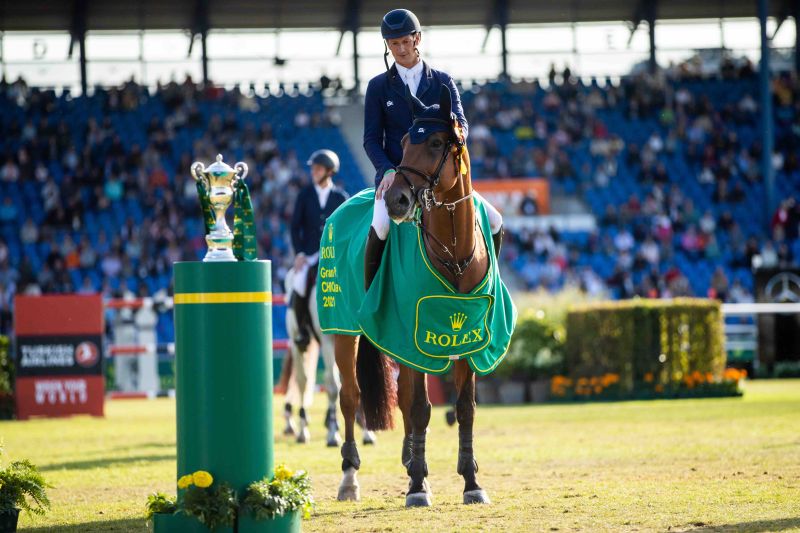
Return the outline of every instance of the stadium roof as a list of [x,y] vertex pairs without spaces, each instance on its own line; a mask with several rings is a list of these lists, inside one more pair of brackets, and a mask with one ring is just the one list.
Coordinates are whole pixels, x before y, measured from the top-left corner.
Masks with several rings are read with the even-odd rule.
[[[367,27],[378,26],[383,13],[398,6],[398,2],[358,0],[54,0],[0,0],[0,31],[69,31],[79,25],[85,11],[85,30],[132,30],[197,29],[203,13],[208,13],[208,28],[240,29],[351,28],[354,20]],[[492,25],[498,23],[498,15],[505,4],[508,9],[508,23],[515,24],[640,20],[654,0],[564,0],[560,2],[535,0],[405,0],[402,4],[416,13],[425,26],[443,26]],[[686,19],[756,17],[756,3],[752,0],[667,0],[657,3],[656,14],[658,19]],[[770,15],[783,19],[787,17],[792,0],[771,1]]]

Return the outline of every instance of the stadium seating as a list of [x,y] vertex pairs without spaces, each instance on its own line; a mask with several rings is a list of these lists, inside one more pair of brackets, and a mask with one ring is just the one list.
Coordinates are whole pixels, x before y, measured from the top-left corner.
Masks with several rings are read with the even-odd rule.
[[[599,232],[521,232],[508,237],[505,258],[528,287],[556,289],[568,284],[607,289],[615,297],[692,294],[747,299],[753,288],[748,260],[770,240],[779,261],[790,262],[800,253],[794,210],[790,218],[795,227],[772,235],[765,229],[764,208],[765,188],[757,173],[760,145],[757,138],[756,86],[754,79],[650,82],[634,77],[619,84],[570,82],[544,89],[534,83],[490,83],[461,89],[469,124],[474,177],[547,176],[555,193],[580,196],[598,219]],[[238,90],[203,89],[173,83],[152,92],[132,84],[84,97],[6,86],[0,87],[0,282],[7,299],[15,292],[102,291],[108,295],[129,291],[143,295],[170,289],[171,261],[199,258],[204,252],[203,229],[187,166],[196,158],[211,163],[217,149],[230,161],[245,160],[252,166],[249,181],[258,211],[260,256],[273,259],[276,292],[291,261],[287,227],[294,195],[307,178],[305,157],[320,146],[334,149],[342,159],[341,183],[351,194],[365,183],[339,129],[335,112],[325,107],[319,92],[244,97]],[[797,119],[789,80],[776,82],[776,145],[783,155],[776,181],[779,198],[793,197],[800,182],[800,170],[792,154]],[[165,341],[172,336],[168,320],[159,328]],[[791,97],[779,100],[782,82]]]

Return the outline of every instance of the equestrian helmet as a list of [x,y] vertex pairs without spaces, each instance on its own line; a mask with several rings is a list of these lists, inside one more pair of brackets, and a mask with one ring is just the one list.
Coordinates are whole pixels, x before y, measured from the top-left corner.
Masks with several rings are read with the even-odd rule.
[[381,27],[381,35],[384,40],[394,39],[408,35],[421,32],[421,26],[417,17],[414,13],[406,9],[394,9],[385,14],[382,20]]
[[336,173],[339,171],[340,165],[339,158],[336,153],[328,149],[320,149],[312,153],[307,162],[308,165],[318,164]]

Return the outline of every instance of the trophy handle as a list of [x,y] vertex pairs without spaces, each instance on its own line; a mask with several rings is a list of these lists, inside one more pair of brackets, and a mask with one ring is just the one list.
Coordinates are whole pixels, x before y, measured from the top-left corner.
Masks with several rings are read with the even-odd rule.
[[237,173],[237,180],[244,180],[248,173],[249,169],[247,164],[243,162],[238,162],[233,166]]
[[209,184],[205,176],[205,165],[201,162],[194,162],[190,168],[190,172],[193,178],[197,181],[202,181],[207,187]]

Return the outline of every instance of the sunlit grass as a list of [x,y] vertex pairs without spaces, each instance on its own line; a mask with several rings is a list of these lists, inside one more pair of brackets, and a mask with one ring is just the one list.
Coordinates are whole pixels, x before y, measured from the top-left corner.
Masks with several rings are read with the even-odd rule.
[[[382,434],[376,447],[361,447],[362,502],[344,504],[335,501],[341,459],[338,450],[324,447],[322,425],[324,402],[320,396],[312,413],[312,443],[303,447],[277,436],[275,460],[311,472],[318,504],[314,518],[304,524],[306,531],[503,531],[626,530],[777,531],[800,530],[800,380],[748,382],[744,398],[478,408],[475,447],[480,468],[479,480],[494,502],[489,506],[462,506],[460,478],[456,474],[457,430],[446,426],[442,407],[434,410],[428,441],[429,478],[434,494],[434,508],[405,510],[403,494],[407,482],[400,460],[400,430]],[[176,470],[174,400],[108,402],[105,419],[77,418],[0,423],[0,431],[11,459],[28,458],[38,464],[52,484],[53,510],[44,518],[21,517],[21,528],[36,531],[146,531],[142,508],[148,493],[157,490],[174,493]]]

